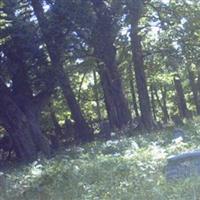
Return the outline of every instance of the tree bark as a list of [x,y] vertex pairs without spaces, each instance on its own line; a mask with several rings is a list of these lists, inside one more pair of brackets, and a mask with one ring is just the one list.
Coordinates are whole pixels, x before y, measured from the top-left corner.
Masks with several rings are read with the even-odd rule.
[[141,42],[141,38],[138,34],[138,27],[139,21],[142,15],[144,5],[142,0],[134,0],[134,1],[130,3],[129,8],[131,24],[131,30],[130,34],[131,40],[131,47],[135,73],[137,90],[139,98],[140,109],[141,113],[141,120],[144,127],[144,128],[148,129],[152,129],[154,126],[151,109],[150,101],[148,93],[146,77],[145,73],[144,66],[143,52]]
[[[25,115],[28,122],[32,138],[37,150],[43,152],[48,158],[50,155],[50,147],[47,139],[42,132],[41,129],[39,120],[42,107],[44,106],[43,101],[47,102],[50,97],[51,91],[52,91],[51,87],[46,90],[48,91],[41,91],[45,93],[45,95],[41,96],[42,95],[34,96],[33,97],[33,92],[29,83],[28,78],[27,65],[18,57],[20,54],[19,52],[17,55],[13,54],[9,54],[13,60],[10,62],[12,62],[12,66],[17,68],[17,71],[13,74],[12,81],[13,85],[12,86],[12,98],[14,102],[23,113]],[[40,98],[37,97],[40,96]]]
[[1,95],[0,102],[0,119],[4,127],[7,131],[11,138],[13,142],[15,151],[19,159],[26,161],[31,161],[37,158],[37,148],[33,141],[32,134],[30,126],[30,122],[21,110],[16,104],[11,97],[5,86],[3,85],[1,81],[0,82],[0,97]]
[[[50,149],[49,144],[46,138],[43,134],[40,128],[39,116],[41,109],[41,103],[44,99],[33,97],[31,88],[28,81],[27,68],[20,58],[20,52],[16,55],[12,51],[7,54],[12,58],[10,65],[18,69],[12,75],[12,89],[7,88],[2,79],[0,79],[0,93],[2,103],[1,104],[1,117],[5,127],[7,130],[13,141],[16,153],[19,158],[23,160],[28,161],[36,158],[39,151],[43,152],[48,158],[50,155]],[[22,144],[26,142],[28,144]],[[30,150],[28,149],[30,145]],[[50,96],[48,92],[48,96]],[[32,151],[32,155],[30,155]]]
[[200,102],[198,98],[198,94],[197,83],[195,82],[195,78],[193,70],[192,72],[188,67],[188,76],[191,90],[193,94],[193,101],[196,107],[196,112],[199,116],[200,114]]
[[28,119],[31,132],[31,133],[33,140],[34,143],[37,148],[37,150],[42,152],[48,157],[50,157],[50,152],[51,152],[48,140],[47,139],[43,133],[42,134],[40,123],[39,117],[41,110],[37,110],[37,105],[30,104],[27,106],[26,104],[24,107],[24,113],[27,118]]
[[60,83],[65,99],[66,99],[71,112],[72,118],[73,118],[75,122],[75,126],[76,132],[75,139],[78,143],[78,141],[83,142],[88,142],[93,140],[93,132],[91,128],[89,127],[84,118],[81,111],[80,106],[77,101],[75,97],[74,93],[70,85],[69,77],[65,75],[64,69],[63,72],[59,74]]
[[188,118],[189,117],[189,113],[187,107],[185,98],[184,93],[181,82],[179,75],[175,75],[174,77],[174,81],[176,93],[177,101],[180,117],[184,118]]
[[103,1],[97,2],[98,1],[93,1],[95,7],[97,19],[95,28],[92,35],[92,44],[94,48],[94,54],[97,59],[99,63],[98,66],[98,70],[104,94],[104,98],[110,124],[112,128],[117,128],[121,129],[122,127],[126,126],[131,119],[130,112],[128,108],[128,104],[123,93],[122,85],[120,75],[117,68],[116,57],[116,49],[114,45],[115,37],[112,21],[112,15],[110,10]]

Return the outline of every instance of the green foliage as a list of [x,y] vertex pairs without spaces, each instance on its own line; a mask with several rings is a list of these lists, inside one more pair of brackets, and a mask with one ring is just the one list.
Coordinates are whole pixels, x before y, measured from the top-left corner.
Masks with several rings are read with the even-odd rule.
[[7,188],[5,196],[5,200],[10,199],[47,199],[52,200],[56,199],[63,200],[73,199],[74,200],[86,199],[123,200],[134,199],[147,200],[145,199],[156,200],[164,199],[171,200],[182,200],[197,199],[200,197],[199,186],[199,177],[173,182],[167,182],[164,175],[164,167],[168,156],[176,153],[199,148],[200,146],[200,119],[198,118],[188,122],[183,128],[186,132],[186,142],[172,143],[172,130],[159,131],[153,134],[146,134],[131,138],[122,137],[116,140],[112,140],[105,142],[98,141],[79,147],[73,147],[64,150],[54,158],[48,161],[42,158],[28,166],[16,168],[5,172],[7,179]]

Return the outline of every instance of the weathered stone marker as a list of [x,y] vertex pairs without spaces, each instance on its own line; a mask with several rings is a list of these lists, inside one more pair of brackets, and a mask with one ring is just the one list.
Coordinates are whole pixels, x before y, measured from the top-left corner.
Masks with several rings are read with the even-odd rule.
[[185,131],[179,128],[174,128],[173,133],[172,131],[173,136],[173,140],[179,139],[182,138],[182,141],[184,139],[185,135]]
[[172,156],[167,159],[168,162],[166,168],[165,167],[165,172],[167,180],[172,180],[185,178],[195,176],[200,176],[200,150],[196,150],[198,151],[193,151],[179,154],[179,155]]

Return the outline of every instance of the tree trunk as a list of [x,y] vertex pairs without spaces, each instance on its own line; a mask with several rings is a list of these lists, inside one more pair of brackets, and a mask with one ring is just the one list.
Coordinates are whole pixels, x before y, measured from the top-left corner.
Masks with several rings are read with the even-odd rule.
[[[15,73],[15,77],[13,79],[13,86],[12,91],[8,88],[6,86],[2,80],[0,80],[0,97],[1,95],[0,104],[0,115],[2,121],[4,125],[11,137],[13,141],[15,149],[16,154],[20,159],[28,161],[37,158],[37,152],[42,151],[48,158],[50,155],[50,148],[48,142],[45,137],[42,133],[40,127],[39,120],[40,106],[38,101],[34,102],[35,98],[31,94],[30,88],[26,81],[25,72],[20,70]],[[23,90],[20,90],[20,88],[23,84]],[[19,66],[22,68],[23,65]],[[17,77],[19,78],[17,81]]]
[[83,116],[79,105],[76,99],[73,91],[71,87],[69,78],[67,74],[65,72],[62,65],[63,54],[64,52],[63,46],[64,42],[64,38],[62,32],[62,27],[60,27],[60,30],[56,30],[59,36],[58,38],[54,37],[53,34],[46,29],[46,25],[48,25],[47,21],[44,15],[44,12],[42,6],[38,0],[31,0],[34,11],[39,23],[39,25],[43,34],[44,38],[51,61],[52,67],[53,67],[57,70],[55,72],[61,88],[70,110],[73,118],[75,122],[77,135],[76,140],[80,141],[85,142],[91,141],[93,138],[93,132],[86,122]]
[[179,75],[175,75],[174,77],[174,81],[176,93],[178,107],[180,116],[183,118],[187,118],[189,117],[189,113],[187,107],[185,98],[184,93],[181,82]]
[[[121,129],[122,128],[127,125],[131,118],[130,114],[126,100],[122,91],[121,81],[118,79],[119,80],[114,80],[111,76],[113,72],[111,69],[108,73],[105,65],[100,65],[99,70],[100,78],[104,94],[105,103],[108,114],[109,121],[112,129],[117,128]],[[117,73],[116,77],[119,76]]]
[[136,27],[132,27],[131,34],[131,43],[133,60],[135,73],[137,90],[138,92],[139,100],[141,115],[141,120],[143,124],[143,126],[147,129],[152,129],[153,127],[153,122],[151,108],[148,92],[147,88],[146,75],[145,77],[144,65],[142,49],[140,38],[140,36],[134,31]]
[[[44,135],[41,130],[40,126],[39,117],[41,110],[43,106],[41,106],[41,102],[45,101],[46,103],[46,98],[47,97],[38,99],[37,96],[33,97],[32,93],[33,93],[31,89],[27,79],[28,74],[27,76],[26,66],[22,63],[20,59],[16,59],[14,64],[12,65],[18,65],[18,69],[19,69],[14,75],[12,80],[13,82],[12,94],[12,98],[15,103],[23,113],[26,117],[29,123],[29,127],[31,131],[31,135],[34,143],[37,149],[37,151],[41,151],[42,152],[48,157],[50,156],[50,147],[46,137]],[[50,96],[48,92],[47,91],[48,100]],[[37,98],[37,101],[34,100]]]
[[123,90],[120,75],[117,68],[116,57],[116,50],[114,45],[115,37],[112,21],[112,14],[109,9],[103,1],[102,2],[92,1],[96,7],[96,13],[97,19],[95,28],[93,31],[92,44],[94,48],[94,54],[98,61],[98,69],[103,90],[104,94],[104,98],[110,124],[112,128],[117,128],[121,129],[122,127],[127,125],[131,118],[130,112],[128,108],[128,104],[123,93]]
[[34,143],[37,148],[37,150],[42,152],[48,157],[50,157],[50,152],[51,152],[48,140],[47,139],[43,133],[42,134],[40,123],[39,116],[40,110],[37,110],[37,107],[35,105],[31,104],[30,104],[24,108],[24,113],[29,121],[31,133]]
[[132,59],[133,59],[135,75],[136,79],[137,93],[138,91],[139,100],[141,115],[141,121],[145,129],[152,129],[154,126],[151,109],[150,101],[148,93],[146,77],[145,75],[143,53],[141,42],[141,36],[138,35],[138,27],[139,21],[143,13],[143,9],[144,5],[142,0],[133,0],[135,1],[130,1],[128,6],[130,10],[131,30],[130,34],[131,40]]
[[197,83],[195,82],[195,78],[193,70],[192,72],[188,67],[188,74],[190,86],[191,90],[193,94],[193,100],[196,107],[196,112],[199,116],[200,114],[200,102],[198,98],[198,94]]
[[0,97],[1,95],[0,102],[0,118],[2,122],[4,127],[7,131],[11,138],[13,142],[15,151],[19,159],[25,161],[31,161],[37,158],[37,149],[34,143],[30,126],[30,123],[26,116],[23,113],[18,107],[12,99],[7,94],[3,93],[0,90]]
[[64,70],[62,70],[59,74],[59,79],[60,83],[65,99],[66,99],[72,115],[72,119],[74,119],[75,123],[76,132],[75,139],[78,143],[78,141],[83,142],[88,142],[93,140],[93,132],[86,122],[81,112],[80,106],[77,101],[75,97],[74,93],[70,85],[69,77],[65,74]]
[[128,65],[128,70],[129,80],[130,88],[132,99],[133,106],[134,108],[135,116],[138,117],[139,117],[138,106],[136,101],[136,97],[134,85],[133,75],[132,66],[130,65]]

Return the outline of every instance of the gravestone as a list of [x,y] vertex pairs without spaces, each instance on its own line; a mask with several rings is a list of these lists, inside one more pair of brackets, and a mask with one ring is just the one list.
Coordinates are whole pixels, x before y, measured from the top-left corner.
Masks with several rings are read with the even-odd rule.
[[200,150],[196,150],[196,151],[187,152],[179,154],[174,156],[170,156],[167,160],[167,165],[165,169],[165,172],[167,180],[173,180],[186,178],[196,176],[200,176]]
[[182,141],[185,137],[185,133],[184,130],[183,130],[179,128],[174,128],[173,133],[172,131],[173,137],[173,141],[180,140],[181,139]]

